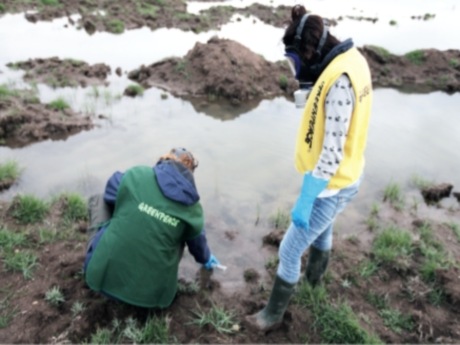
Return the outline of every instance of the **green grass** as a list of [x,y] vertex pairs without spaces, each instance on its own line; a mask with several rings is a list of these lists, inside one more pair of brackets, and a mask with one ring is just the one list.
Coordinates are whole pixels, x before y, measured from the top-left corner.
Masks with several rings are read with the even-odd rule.
[[0,164],[0,183],[5,182],[12,181],[16,181],[19,177],[21,173],[21,170],[17,162],[12,160],[9,160],[4,163]]
[[280,88],[284,90],[285,89],[286,89],[288,84],[288,80],[287,76],[283,75],[282,74],[279,78],[279,84]]
[[62,211],[62,219],[66,222],[75,222],[88,219],[87,203],[85,199],[81,195],[74,193],[64,193],[58,198],[63,202]]
[[382,47],[373,45],[369,45],[368,47],[372,50],[374,51],[385,60],[387,60],[390,56],[391,58],[391,53],[386,49]]
[[3,260],[5,267],[8,271],[12,271],[21,272],[25,279],[31,279],[33,271],[37,265],[37,257],[32,253],[28,251],[24,250],[25,251],[17,251],[5,252]]
[[373,232],[377,230],[379,227],[379,223],[377,219],[375,217],[371,216],[366,220],[366,222],[367,226],[369,230],[369,231]]
[[49,207],[47,203],[41,200],[34,196],[30,195],[18,195],[13,199],[12,204],[13,212],[12,210],[12,215],[19,223],[24,224],[28,224],[37,223],[42,221],[49,211]]
[[111,340],[112,336],[112,332],[110,329],[104,328],[97,328],[96,332],[90,336],[90,339],[89,344],[111,344],[116,343]]
[[415,50],[410,52],[409,52],[404,55],[410,62],[416,65],[422,65],[425,60],[424,52],[420,50]]
[[[340,302],[332,304],[329,302],[326,291],[323,286],[313,288],[308,284],[301,284],[297,293],[294,297],[294,301],[298,304],[304,307],[312,313],[315,321],[312,327],[320,329],[321,339],[323,343],[345,344],[383,344],[383,342],[375,335],[368,332],[362,327],[358,318],[351,308],[346,303]],[[308,332],[307,327],[304,331]]]
[[423,279],[427,282],[435,282],[437,270],[446,269],[450,266],[451,263],[447,257],[443,246],[440,242],[436,240],[431,227],[429,223],[425,223],[417,228],[420,234],[420,243],[419,248],[424,260],[420,268],[420,273]]
[[58,234],[56,230],[54,230],[47,228],[40,228],[39,230],[38,228],[39,242],[40,244],[49,243],[54,241],[58,238]]
[[32,273],[37,264],[37,257],[29,251],[25,250],[26,247],[30,246],[27,236],[23,233],[10,231],[5,228],[0,228],[0,257],[5,265],[5,269],[9,271],[21,272],[24,278],[28,279],[32,278]]
[[449,60],[449,64],[452,68],[456,68],[460,66],[460,60],[456,58],[453,58]]
[[384,192],[383,200],[384,202],[388,201],[394,208],[398,210],[402,210],[404,206],[404,201],[401,190],[398,184],[394,183],[390,183],[389,185],[385,187]]
[[106,24],[107,30],[112,33],[119,34],[123,33],[125,29],[125,25],[124,24],[121,20],[117,19],[110,19],[112,20],[108,20]]
[[370,277],[371,276],[376,273],[379,267],[377,263],[373,261],[367,260],[363,261],[362,261],[358,267],[358,271],[361,277],[366,278]]
[[418,189],[421,190],[425,188],[428,188],[434,185],[435,184],[431,181],[429,181],[417,175],[413,175],[411,179],[411,183]]
[[278,209],[276,213],[276,214],[273,215],[269,217],[269,221],[272,226],[276,229],[287,229],[290,224],[291,220],[289,213],[287,213],[283,211]]
[[178,293],[183,294],[192,295],[197,293],[200,289],[200,288],[197,282],[193,281],[193,282],[186,283],[178,282]]
[[126,89],[126,93],[127,92],[130,94],[128,95],[139,96],[143,95],[144,91],[144,89],[142,86],[135,84],[131,84],[133,85],[129,85]]
[[403,314],[399,310],[393,309],[383,309],[379,311],[379,313],[385,325],[389,328],[396,333],[400,334],[403,330],[407,331],[411,331],[414,326],[411,316]]
[[444,302],[446,298],[444,292],[441,288],[436,288],[435,286],[428,294],[428,299],[432,305],[433,304],[435,306],[439,306]]
[[65,302],[65,298],[60,289],[58,286],[54,286],[49,290],[45,293],[45,300],[52,305],[56,307]]
[[27,239],[24,233],[14,232],[10,231],[5,228],[1,228],[0,231],[0,254],[5,251],[9,250],[13,250],[17,247],[25,246],[29,243],[27,243]]
[[66,109],[70,108],[69,104],[61,97],[49,103],[49,107],[54,110],[58,111],[62,111]]
[[75,301],[72,305],[71,310],[73,317],[75,317],[80,314],[85,310],[85,306],[84,303],[77,301]]
[[373,253],[377,262],[388,263],[396,263],[398,258],[402,258],[409,257],[412,252],[412,239],[410,234],[405,230],[392,226],[390,226],[377,235],[373,243],[372,253]]
[[60,4],[59,0],[40,0],[41,4],[45,5],[46,6],[56,6],[60,5]]
[[410,331],[413,329],[414,325],[411,317],[402,313],[398,310],[394,309],[389,306],[389,302],[388,295],[384,294],[378,294],[371,292],[369,292],[366,297],[367,301],[376,308],[378,309],[378,314],[382,319],[385,325],[390,328],[394,332],[400,334],[403,330]]
[[122,333],[124,337],[136,344],[165,344],[170,342],[169,335],[169,329],[168,325],[169,323],[166,318],[149,317],[141,328],[138,324],[134,319],[130,318],[126,319],[126,325]]
[[13,318],[17,311],[17,307],[15,307],[11,309],[10,304],[10,300],[12,293],[8,293],[8,296],[4,297],[0,302],[0,329],[7,328],[10,322]]
[[458,242],[459,241],[460,243],[460,225],[457,223],[452,222],[448,223],[443,223],[452,230]]
[[138,13],[142,15],[143,16],[149,16],[153,18],[155,18],[159,9],[159,7],[147,3],[143,3],[139,4],[138,2],[136,9],[137,8]]
[[169,318],[161,318],[154,316],[149,316],[147,320],[141,326],[138,321],[131,317],[128,317],[123,323],[116,319],[113,320],[111,328],[97,328],[96,332],[90,336],[89,344],[124,344],[128,343],[141,344],[161,344],[174,343],[173,339],[170,338],[169,333]]
[[378,229],[379,228],[379,224],[378,219],[380,208],[379,204],[375,203],[373,203],[371,207],[370,215],[366,221],[367,226],[370,232],[371,231],[372,232]]
[[19,94],[17,90],[14,90],[10,88],[5,84],[0,84],[0,99],[4,99],[9,98],[14,96],[18,96],[18,94]]
[[422,253],[424,257],[424,260],[421,266],[420,271],[422,278],[427,282],[435,282],[436,278],[436,270],[446,269],[450,266],[450,262],[448,260],[444,251],[439,249],[432,246],[422,244],[420,248]]
[[214,328],[217,332],[225,334],[229,334],[234,332],[232,327],[236,324],[235,315],[232,311],[228,311],[220,307],[213,304],[210,310],[206,312],[199,309],[198,311],[191,311],[195,316],[192,323],[197,325],[202,328],[208,325]]
[[366,296],[366,300],[372,305],[379,310],[382,310],[388,308],[388,295],[384,294],[379,294],[371,292],[369,292]]
[[265,264],[265,268],[268,269],[276,269],[278,265],[279,261],[279,257],[277,256],[272,256]]

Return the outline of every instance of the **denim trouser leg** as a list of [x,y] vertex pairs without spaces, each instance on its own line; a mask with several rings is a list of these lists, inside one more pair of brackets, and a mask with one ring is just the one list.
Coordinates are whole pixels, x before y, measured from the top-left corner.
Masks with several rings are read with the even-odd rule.
[[277,273],[282,279],[290,283],[296,283],[299,279],[300,275],[301,257],[310,245],[322,251],[329,250],[332,248],[333,228],[333,224],[338,214],[342,212],[346,206],[357,193],[359,188],[359,182],[347,188],[343,189],[333,196],[324,198],[317,198],[314,203],[309,223],[309,228],[306,230],[298,229],[292,222],[290,225],[280,245],[279,252],[280,261]]

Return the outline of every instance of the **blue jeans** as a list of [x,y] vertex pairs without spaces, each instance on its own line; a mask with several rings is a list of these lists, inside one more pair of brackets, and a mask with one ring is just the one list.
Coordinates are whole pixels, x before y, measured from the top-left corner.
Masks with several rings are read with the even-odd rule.
[[320,198],[315,199],[313,206],[308,229],[304,230],[296,227],[293,223],[291,223],[281,242],[279,250],[279,258],[280,260],[277,273],[280,278],[290,283],[295,283],[300,279],[301,259],[302,255],[311,245],[317,249],[322,251],[326,251],[332,249],[333,229],[333,225],[337,215],[341,213],[347,205],[358,192],[360,181],[349,187],[342,189],[336,194],[330,197]]

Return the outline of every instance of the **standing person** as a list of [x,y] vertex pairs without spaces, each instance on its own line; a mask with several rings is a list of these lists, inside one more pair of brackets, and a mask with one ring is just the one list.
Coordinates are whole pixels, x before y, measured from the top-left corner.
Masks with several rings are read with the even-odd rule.
[[117,171],[108,180],[103,197],[98,195],[91,197],[89,201],[90,238],[84,265],[85,279],[90,288],[112,298],[137,306],[151,308],[165,308],[171,304],[177,291],[178,269],[185,243],[196,261],[209,270],[220,263],[209,250],[204,230],[204,217],[193,175],[197,162],[190,152],[182,148],[174,148],[167,154],[161,157],[154,167],[144,166],[135,166],[122,173]]
[[341,42],[328,31],[327,24],[320,16],[307,14],[306,8],[297,4],[291,11],[291,20],[284,34],[285,55],[297,80],[301,86],[312,85],[311,91],[306,101],[296,143],[295,160],[296,169],[304,176],[299,196],[291,212],[292,221],[284,236],[279,249],[279,266],[268,303],[262,310],[246,318],[251,326],[264,331],[275,328],[280,325],[296,283],[300,280],[301,256],[310,247],[305,278],[313,287],[319,283],[327,267],[332,246],[333,225],[336,218],[358,191],[364,166],[364,154],[367,138],[368,126],[372,103],[372,87],[370,71],[366,60],[354,46],[351,38]]

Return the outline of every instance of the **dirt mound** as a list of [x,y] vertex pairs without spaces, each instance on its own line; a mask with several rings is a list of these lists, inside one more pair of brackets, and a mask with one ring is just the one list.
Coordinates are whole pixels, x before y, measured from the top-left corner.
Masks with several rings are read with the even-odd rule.
[[68,86],[73,87],[80,86],[85,87],[88,85],[104,85],[107,77],[111,72],[111,68],[107,65],[102,63],[90,65],[83,61],[70,59],[66,59],[62,60],[57,57],[44,59],[40,58],[6,64],[8,67],[25,70],[24,79],[36,83],[40,82],[48,85],[54,88]]
[[167,90],[175,95],[184,97],[201,97],[212,101],[218,99],[228,100],[236,104],[249,100],[291,95],[298,85],[293,79],[288,66],[284,63],[272,63],[235,41],[213,37],[206,44],[198,43],[188,52],[184,58],[174,58],[161,61],[148,66],[143,66],[129,73],[129,78],[147,88],[154,86]]
[[12,147],[22,147],[37,142],[49,139],[54,140],[62,140],[83,130],[88,130],[94,127],[91,118],[74,112],[63,100],[57,100],[49,104],[41,104],[33,90],[13,90],[0,85],[0,145]]
[[401,56],[392,54],[383,48],[374,46],[365,46],[360,49],[368,61],[370,66],[374,86],[381,87],[392,87],[404,90],[416,92],[429,92],[439,90],[451,93],[460,91],[460,50],[452,50],[441,51],[433,49],[417,50]]

